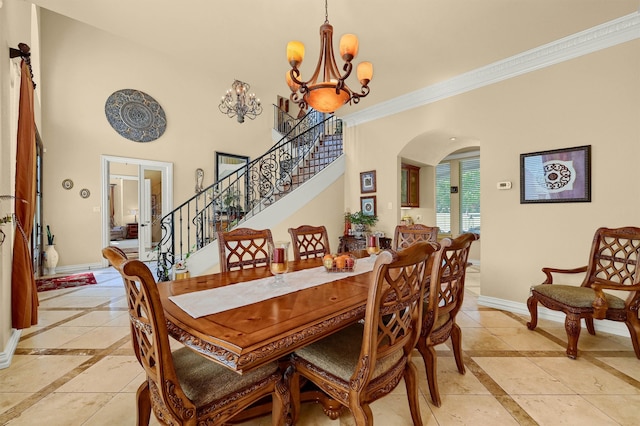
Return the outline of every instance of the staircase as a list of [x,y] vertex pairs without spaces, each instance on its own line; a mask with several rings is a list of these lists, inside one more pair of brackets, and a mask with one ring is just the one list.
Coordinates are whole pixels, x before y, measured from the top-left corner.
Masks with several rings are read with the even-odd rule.
[[215,240],[217,231],[227,231],[255,217],[303,185],[342,156],[342,123],[338,118],[313,111],[298,120],[287,115],[276,106],[274,129],[291,129],[267,152],[236,171],[206,188],[179,206],[161,219],[162,239],[157,249],[158,261],[157,278],[161,281],[170,279],[170,272],[175,262],[212,244]]

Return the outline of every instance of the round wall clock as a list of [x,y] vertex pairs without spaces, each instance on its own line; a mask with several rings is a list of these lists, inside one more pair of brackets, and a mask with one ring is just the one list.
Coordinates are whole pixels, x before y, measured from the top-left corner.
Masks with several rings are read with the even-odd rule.
[[72,180],[70,179],[66,179],[62,181],[62,187],[67,190],[68,190],[72,189],[74,184]]
[[163,108],[149,95],[141,91],[130,89],[124,89],[115,92],[108,98],[105,104],[105,112],[107,120],[117,133],[130,140],[137,142],[149,142],[158,139],[164,132],[166,128],[166,117]]
[[81,188],[80,195],[81,197],[87,199],[85,198],[89,198],[90,194],[90,191],[88,189],[84,188],[82,190]]

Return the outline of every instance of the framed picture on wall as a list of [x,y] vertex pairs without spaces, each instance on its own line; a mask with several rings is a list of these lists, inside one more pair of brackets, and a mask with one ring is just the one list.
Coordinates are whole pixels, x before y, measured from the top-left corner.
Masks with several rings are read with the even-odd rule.
[[376,171],[374,170],[360,173],[361,193],[371,193],[376,192]]
[[376,196],[367,196],[365,197],[361,197],[361,210],[364,215],[371,216],[375,216],[377,215],[376,208]]
[[591,202],[591,145],[522,154],[520,158],[520,203]]

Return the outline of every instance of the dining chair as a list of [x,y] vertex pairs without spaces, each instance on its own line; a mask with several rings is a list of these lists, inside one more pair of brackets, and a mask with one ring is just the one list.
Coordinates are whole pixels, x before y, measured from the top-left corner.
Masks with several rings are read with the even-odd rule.
[[428,289],[425,296],[422,328],[417,347],[424,361],[428,385],[433,404],[439,407],[441,403],[437,380],[437,358],[435,346],[444,343],[450,338],[456,365],[460,374],[465,374],[465,369],[462,357],[462,332],[456,321],[456,316],[462,305],[464,297],[464,289],[469,251],[473,241],[479,239],[479,234],[465,233],[454,239],[444,238],[440,243],[440,248],[433,258],[433,262]]
[[325,226],[317,226],[303,225],[296,228],[289,228],[288,231],[291,236],[294,258],[294,260],[299,260],[318,257],[322,257],[327,254],[331,253],[327,231]]
[[272,425],[281,425],[285,423],[285,403],[288,399],[288,389],[282,385],[282,373],[277,363],[272,362],[241,375],[208,359],[186,346],[171,353],[166,322],[155,280],[149,268],[138,260],[123,260],[122,254],[112,247],[103,248],[103,254],[120,272],[124,283],[135,355],[146,373],[146,379],[137,390],[137,425],[149,425],[151,409],[162,424],[191,425],[201,424],[220,425],[225,424],[252,404],[268,396],[273,395]]
[[411,225],[397,225],[395,229],[393,244],[392,248],[395,250],[399,250],[407,247],[418,241],[436,242],[439,230],[439,226],[432,227],[421,224],[415,224]]
[[237,228],[230,231],[216,231],[219,250],[220,266],[221,271],[225,272],[233,270],[251,268],[269,265],[269,258],[268,249],[269,243],[274,243],[270,229],[257,230],[249,228]]
[[[636,357],[640,360],[640,320],[639,316],[640,304],[640,227],[607,228],[603,227],[596,230],[591,246],[588,265],[572,269],[542,268],[542,272],[547,276],[545,282],[531,288],[531,295],[526,302],[532,319],[527,324],[528,329],[533,330],[537,327],[537,305],[539,301],[545,308],[565,313],[565,328],[568,339],[566,353],[569,358],[575,359],[577,355],[577,346],[581,328],[581,319],[584,319],[589,333],[595,335],[594,319],[606,319],[625,323],[629,331]],[[560,278],[579,273],[585,274],[581,286],[554,283],[554,273]]]
[[[292,412],[294,420],[299,416],[301,378],[308,379],[334,400],[349,408],[358,426],[373,424],[373,415],[369,404],[392,391],[404,377],[412,419],[415,425],[422,425],[419,409],[418,381],[416,367],[411,361],[411,354],[420,333],[425,282],[429,274],[431,255],[439,248],[437,243],[420,242],[401,252],[384,251],[377,255],[372,274],[363,322],[356,323],[296,351],[291,355],[291,365],[285,374],[291,390]],[[338,418],[339,409],[325,412],[332,418]]]

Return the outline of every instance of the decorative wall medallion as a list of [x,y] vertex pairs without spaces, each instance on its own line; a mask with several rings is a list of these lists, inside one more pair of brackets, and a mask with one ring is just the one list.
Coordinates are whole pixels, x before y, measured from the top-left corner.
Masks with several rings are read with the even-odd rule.
[[90,194],[90,191],[88,189],[84,188],[82,190],[81,188],[80,195],[81,197],[87,199],[85,198],[89,198]]
[[62,187],[67,190],[68,190],[72,189],[74,184],[72,180],[70,179],[66,179],[62,181]]
[[105,104],[105,113],[108,121],[113,128],[122,136],[130,140],[138,142],[149,142],[158,139],[164,132],[166,128],[166,116],[161,106],[149,95],[141,91],[130,89],[125,89],[114,92],[108,99]]

